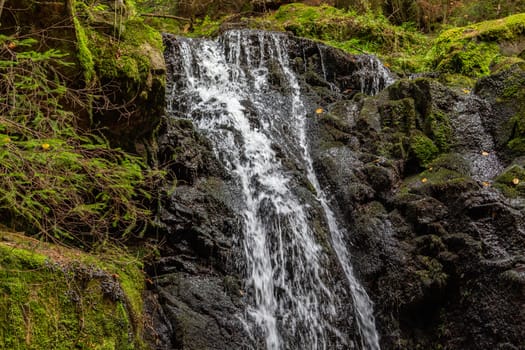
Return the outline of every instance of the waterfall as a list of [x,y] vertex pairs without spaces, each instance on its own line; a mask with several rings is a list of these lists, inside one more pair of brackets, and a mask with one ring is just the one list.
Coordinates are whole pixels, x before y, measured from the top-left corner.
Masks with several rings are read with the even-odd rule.
[[[357,340],[363,349],[379,349],[378,335],[375,329],[372,304],[365,291],[354,275],[344,240],[346,234],[339,225],[315,174],[307,136],[307,108],[302,96],[299,81],[292,67],[288,53],[288,38],[285,34],[243,30],[227,31],[216,40],[178,38],[174,45],[178,62],[172,73],[168,98],[168,112],[174,117],[191,118],[196,126],[212,143],[216,157],[228,171],[239,194],[238,210],[243,222],[242,244],[246,261],[246,275],[245,288],[250,300],[243,320],[256,345],[258,338],[262,338],[266,349],[346,349],[354,347]],[[346,290],[351,294],[359,340],[347,333],[349,322],[344,314]],[[335,281],[328,266],[335,256],[344,273],[347,287],[341,287],[340,281]],[[367,92],[376,93],[377,84],[385,84],[385,79],[368,78],[359,73]],[[312,187],[309,193],[304,186],[297,185],[301,175]],[[325,228],[314,228],[315,215],[320,216]],[[323,232],[330,237],[331,248],[322,239]]]

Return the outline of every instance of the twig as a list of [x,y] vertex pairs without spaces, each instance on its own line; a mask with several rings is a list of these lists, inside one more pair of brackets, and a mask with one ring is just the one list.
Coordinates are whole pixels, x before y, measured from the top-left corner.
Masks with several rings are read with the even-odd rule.
[[171,15],[158,14],[150,13],[142,13],[141,16],[147,17],[166,18],[178,20],[193,22],[191,18],[187,18]]

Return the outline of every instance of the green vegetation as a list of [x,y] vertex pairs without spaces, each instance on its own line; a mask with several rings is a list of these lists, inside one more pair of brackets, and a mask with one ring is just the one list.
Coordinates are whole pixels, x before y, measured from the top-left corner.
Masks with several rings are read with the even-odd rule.
[[119,150],[110,148],[107,141],[100,136],[83,132],[76,127],[77,117],[62,106],[64,102],[86,103],[88,97],[64,86],[55,67],[62,65],[64,55],[54,50],[39,53],[30,48],[36,41],[29,39],[22,40],[1,36],[0,40],[3,47],[0,69],[5,81],[0,91],[1,112],[0,123],[0,210],[9,225],[18,229],[52,238],[69,240],[85,243],[106,239],[110,233],[126,235],[137,230],[147,219],[148,213],[137,200],[140,187],[144,182],[143,166],[140,160]]
[[430,54],[432,58],[432,68],[442,71],[460,73],[469,76],[476,77],[489,74],[493,65],[497,64],[500,59],[501,61],[502,50],[500,46],[505,44],[505,42],[515,40],[525,33],[525,14],[518,14],[506,18],[478,23],[464,27],[456,28],[445,31],[439,35]]
[[508,168],[501,174],[496,178],[494,186],[499,189],[507,196],[513,198],[525,195],[525,167],[515,164]]
[[431,257],[425,256],[418,256],[418,261],[423,265],[423,269],[415,271],[416,275],[420,278],[422,283],[427,287],[436,286],[434,287],[442,288],[446,286],[448,278],[447,274],[443,272],[443,265],[436,259]]
[[412,72],[425,70],[426,66],[424,54],[429,48],[429,41],[411,25],[393,26],[384,15],[369,12],[362,14],[349,10],[343,10],[325,5],[316,7],[295,3],[280,7],[276,12],[252,21],[251,26],[259,28],[284,31],[290,31],[296,35],[322,41],[327,44],[344,50],[351,53],[372,53],[380,56],[395,70]]
[[432,140],[422,133],[416,131],[410,138],[410,148],[413,153],[421,166],[425,166],[431,161],[439,154],[439,150]]
[[76,1],[75,5],[76,9],[75,26],[77,34],[78,57],[88,82],[95,76],[107,82],[112,79],[120,79],[129,82],[127,88],[131,94],[140,89],[140,85],[147,81],[152,69],[157,69],[163,60],[161,52],[163,47],[161,34],[157,31],[145,24],[141,18],[128,15],[134,11],[127,8],[126,13],[108,9],[103,6],[88,6],[84,1]]
[[1,230],[0,235],[0,313],[0,348],[7,349],[139,349],[145,348],[141,340],[143,329],[142,305],[140,298],[143,288],[143,279],[139,261],[120,250],[118,258],[115,253],[103,256],[89,255],[75,250],[43,243],[18,234]]
[[452,138],[452,128],[449,117],[444,113],[438,110],[435,110],[427,116],[425,120],[424,130],[427,135],[430,135],[440,152],[447,152],[450,147],[450,142]]

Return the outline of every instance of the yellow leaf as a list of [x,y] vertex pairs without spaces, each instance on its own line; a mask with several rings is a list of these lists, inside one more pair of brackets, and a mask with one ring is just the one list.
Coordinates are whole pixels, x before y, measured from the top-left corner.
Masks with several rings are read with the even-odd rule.
[[490,183],[486,181],[483,181],[482,184],[484,187],[490,187]]
[[323,108],[319,108],[317,109],[316,109],[315,113],[318,114],[322,114],[324,112]]
[[50,144],[46,143],[43,143],[41,146],[43,150],[48,150],[50,148]]
[[471,92],[469,89],[463,89],[463,91],[462,89],[463,93],[468,94]]
[[489,152],[484,151],[483,150],[481,154],[484,156],[488,156],[489,154]]
[[520,182],[521,181],[517,178],[513,178],[512,182],[514,185],[518,185]]
[[421,181],[422,183],[426,183],[428,181],[427,178],[422,178]]

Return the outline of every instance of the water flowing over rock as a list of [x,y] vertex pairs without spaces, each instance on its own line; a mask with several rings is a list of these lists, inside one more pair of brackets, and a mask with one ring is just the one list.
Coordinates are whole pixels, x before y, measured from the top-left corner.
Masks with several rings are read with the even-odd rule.
[[522,189],[511,181],[524,167],[522,158],[507,155],[505,146],[515,134],[509,123],[519,108],[502,100],[503,92],[490,87],[502,85],[509,73],[480,82],[473,92],[454,91],[429,78],[395,80],[376,58],[365,55],[353,56],[311,41],[280,33],[244,30],[227,31],[214,40],[165,37],[168,70],[167,119],[158,139],[158,159],[177,178],[177,185],[166,189],[159,216],[164,245],[159,257],[148,269],[153,278],[150,302],[156,308],[155,323],[157,349],[406,349],[443,347],[453,349],[520,349],[523,314],[525,219],[523,201],[505,197]]
[[[392,81],[386,69],[378,70],[379,64],[374,57],[349,57],[336,50],[326,51],[313,42],[291,38],[284,34],[242,30],[225,32],[218,40],[168,38],[166,42],[172,77],[169,88],[168,109],[173,118],[190,118],[198,129],[211,143],[215,156],[228,174],[227,187],[236,196],[230,205],[242,221],[242,235],[237,237],[239,246],[244,251],[243,266],[246,311],[237,315],[245,327],[253,348],[282,349],[310,348],[315,349],[358,347],[368,349],[379,349],[379,338],[375,329],[372,303],[354,275],[343,237],[346,233],[340,228],[316,177],[310,153],[307,132],[315,110],[303,96],[300,73],[316,80],[333,93],[377,92]],[[335,75],[333,55],[343,67],[336,71],[346,73],[328,81],[327,72]],[[315,50],[316,57],[308,55],[308,50]]]

